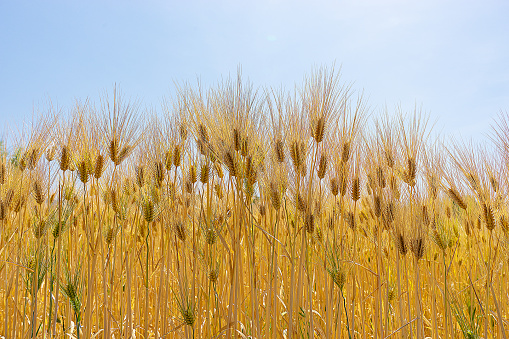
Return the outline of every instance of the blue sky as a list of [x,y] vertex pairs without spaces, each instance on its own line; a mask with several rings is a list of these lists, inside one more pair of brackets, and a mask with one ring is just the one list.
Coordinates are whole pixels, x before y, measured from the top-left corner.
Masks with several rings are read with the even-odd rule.
[[295,0],[219,1],[48,1],[0,1],[0,117],[3,126],[18,127],[35,112],[47,110],[50,102],[65,109],[71,106],[76,98],[98,101],[102,93],[112,90],[114,83],[118,84],[126,96],[140,100],[142,107],[159,108],[163,98],[173,94],[175,82],[189,82],[194,84],[198,78],[205,87],[214,85],[224,77],[236,74],[238,66],[242,67],[242,74],[257,86],[282,86],[290,90],[317,66],[342,66],[342,78],[356,89],[364,91],[375,114],[386,106],[393,112],[398,104],[406,111],[412,111],[416,103],[437,122],[435,128],[445,134],[476,138],[487,132],[494,118],[502,111],[509,112],[509,1],[414,1],[392,0],[303,1]]

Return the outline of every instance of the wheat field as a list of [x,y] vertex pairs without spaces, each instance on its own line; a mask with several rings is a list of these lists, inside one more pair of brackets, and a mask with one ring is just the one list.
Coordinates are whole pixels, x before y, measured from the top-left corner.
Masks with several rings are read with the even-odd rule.
[[85,99],[63,113],[50,107],[22,131],[8,136],[10,147],[2,146],[0,176],[0,333],[5,338],[447,338],[507,338],[509,325],[509,220],[507,195],[509,188],[509,114],[500,113],[487,140],[482,144],[436,137],[428,117],[418,111],[372,111],[362,93],[342,82],[337,69],[320,67],[294,89],[256,89],[239,76],[209,88],[178,85],[176,97],[164,102],[159,112],[142,109],[137,102],[125,99],[116,89],[97,104]]

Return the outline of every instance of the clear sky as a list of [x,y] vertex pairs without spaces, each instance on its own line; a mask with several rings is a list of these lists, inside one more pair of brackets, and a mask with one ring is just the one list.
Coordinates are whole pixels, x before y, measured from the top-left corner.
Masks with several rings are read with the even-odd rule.
[[0,125],[18,126],[35,111],[48,109],[48,101],[59,107],[70,107],[76,98],[97,100],[117,82],[126,96],[139,99],[142,106],[159,108],[163,97],[171,95],[175,89],[174,82],[195,82],[199,78],[204,86],[212,86],[225,77],[236,74],[239,65],[244,75],[257,86],[283,86],[290,90],[317,66],[341,65],[344,82],[353,82],[354,89],[364,90],[375,113],[387,106],[391,112],[398,105],[411,112],[416,103],[437,122],[436,128],[446,134],[477,137],[489,131],[490,124],[500,111],[509,112],[509,1],[428,0],[424,1],[383,0],[310,1],[288,0],[224,1],[114,1],[76,0],[14,1],[0,0]]

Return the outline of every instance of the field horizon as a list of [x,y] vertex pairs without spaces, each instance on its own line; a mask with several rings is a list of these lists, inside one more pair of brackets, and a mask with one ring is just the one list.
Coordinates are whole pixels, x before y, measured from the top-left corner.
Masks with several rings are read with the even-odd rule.
[[208,88],[184,84],[176,86],[175,98],[164,100],[160,110],[142,108],[139,101],[126,99],[116,86],[98,102],[78,99],[73,107],[60,110],[50,105],[36,114],[26,127],[7,132],[0,147],[0,333],[5,338],[306,338],[507,338],[509,325],[509,113],[500,111],[485,139],[478,141],[455,139],[434,130],[434,121],[417,106],[409,112],[397,107],[374,112],[363,92],[342,81],[340,71],[332,67],[315,68],[295,89],[255,88],[239,74]]

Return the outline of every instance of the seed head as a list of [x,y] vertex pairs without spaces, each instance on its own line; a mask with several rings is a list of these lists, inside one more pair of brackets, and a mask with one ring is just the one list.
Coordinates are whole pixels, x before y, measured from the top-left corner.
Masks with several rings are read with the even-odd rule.
[[14,200],[13,201],[13,210],[15,213],[19,213],[19,212],[24,205],[26,200],[24,195],[20,194],[16,194],[16,196]]
[[60,169],[64,172],[69,169],[70,159],[70,153],[68,148],[65,144],[62,148],[60,158]]
[[132,149],[132,147],[128,145],[126,145],[120,152],[118,155],[117,160],[118,161],[114,162],[116,167],[117,166],[120,165],[129,155]]
[[114,138],[110,140],[109,149],[109,156],[111,160],[115,165],[118,163],[119,153],[119,142],[115,136]]
[[307,213],[305,217],[305,228],[307,232],[311,234],[313,233],[315,228],[314,221],[314,215],[311,213]]
[[416,171],[416,161],[414,157],[409,157],[407,160],[407,169],[406,178],[407,182],[410,186],[414,186],[415,185]]
[[239,151],[241,147],[241,137],[239,131],[235,128],[233,131],[233,139],[234,147],[235,151]]
[[155,208],[154,204],[152,200],[146,197],[143,202],[142,209],[144,218],[148,223],[152,222],[155,218]]
[[429,226],[430,224],[430,220],[428,210],[426,205],[423,205],[421,210],[422,214],[422,221],[425,226]]
[[249,139],[247,136],[246,138],[242,139],[241,146],[241,155],[245,157],[248,155],[248,151]]
[[467,173],[466,175],[467,179],[469,182],[473,190],[479,192],[479,181],[478,176],[472,173]]
[[175,167],[179,167],[181,163],[181,151],[179,146],[177,145],[176,145],[173,152],[173,163]]
[[59,223],[60,222],[56,221],[54,227],[53,225],[52,234],[53,238],[56,239],[60,236],[65,225],[65,224],[63,221]]
[[299,172],[304,162],[304,156],[305,146],[303,142],[294,141],[291,145],[290,148],[290,154],[296,172]]
[[277,140],[275,143],[275,151],[276,159],[279,163],[283,163],[285,158],[284,147],[284,142],[281,140]]
[[307,204],[305,200],[303,198],[299,192],[297,195],[297,209],[302,212],[306,211],[307,209]]
[[76,165],[76,168],[80,179],[82,183],[86,184],[88,182],[89,178],[89,174],[86,161],[85,160],[81,160],[83,161],[79,161]]
[[422,259],[424,255],[425,246],[425,242],[423,237],[419,235],[414,238],[410,240],[410,248],[414,255],[417,259]]
[[45,195],[44,191],[42,187],[42,184],[39,179],[36,179],[33,184],[33,192],[34,198],[37,204],[41,205],[44,203],[45,199]]
[[162,187],[163,182],[165,178],[165,174],[164,167],[161,161],[156,161],[154,164],[154,178],[156,183],[158,187]]
[[209,142],[209,139],[207,130],[204,124],[199,124],[198,129],[199,136],[199,140],[206,144]]
[[121,202],[117,192],[116,189],[113,188],[110,192],[109,198],[113,211],[118,214],[120,212],[121,206]]
[[5,195],[4,202],[7,209],[9,209],[10,208],[14,198],[14,192],[13,188],[9,188],[6,193]]
[[96,159],[94,169],[94,176],[97,180],[98,179],[102,176],[104,165],[104,157],[100,154],[99,154]]
[[22,172],[26,169],[27,163],[27,154],[25,153],[24,152],[20,159],[19,163],[19,167]]
[[218,269],[216,268],[214,268],[209,271],[209,275],[208,276],[210,281],[214,284],[217,282],[218,276]]
[[188,132],[185,123],[181,123],[179,127],[179,131],[181,139],[181,140],[185,141],[187,138]]
[[165,153],[164,158],[164,164],[167,171],[170,171],[171,169],[173,159],[172,155],[172,151],[171,150],[167,150]]
[[393,168],[394,166],[394,158],[391,150],[386,150],[385,153],[385,158],[387,165],[389,168]]
[[460,194],[453,188],[451,186],[447,192],[447,193],[453,202],[457,204],[461,209],[466,210],[467,206],[465,202],[462,198]]
[[6,180],[7,174],[7,172],[5,164],[2,161],[0,164],[0,185],[4,185]]
[[223,190],[221,185],[217,184],[214,187],[216,194],[219,199],[222,199],[223,197]]
[[139,223],[138,231],[139,233],[139,238],[136,240],[140,241],[142,239],[146,239],[148,235],[148,227],[147,223]]
[[328,161],[327,156],[324,154],[322,154],[320,158],[318,170],[318,177],[321,179],[323,179],[326,173]]
[[191,194],[193,191],[194,187],[193,183],[189,180],[188,179],[185,183],[185,189],[187,193]]
[[131,178],[127,177],[124,181],[123,186],[123,191],[126,196],[131,196],[136,190],[136,188]]
[[350,143],[351,142],[347,141],[343,144],[343,147],[341,157],[341,161],[342,163],[346,163],[349,159],[350,155]]
[[231,152],[229,151],[227,151],[224,156],[224,163],[228,169],[230,176],[235,177],[237,176],[237,168],[235,160]]
[[396,247],[397,247],[400,254],[404,256],[405,256],[408,250],[408,247],[407,242],[402,232],[398,232],[396,236]]
[[181,313],[185,324],[189,326],[193,327],[195,320],[194,310],[189,306],[187,308],[183,309],[181,309]]
[[40,156],[40,152],[39,148],[35,147],[30,151],[28,152],[27,161],[27,167],[29,170],[33,170],[35,167],[38,161]]
[[271,182],[269,186],[269,192],[270,198],[272,205],[275,210],[279,210],[281,206],[281,199],[279,190],[277,186],[274,182]]
[[377,169],[377,174],[376,172],[377,178],[377,183],[379,187],[384,188],[386,187],[386,182],[384,172],[382,168],[382,167],[379,166]]
[[71,301],[71,303],[75,302],[75,301],[77,297],[77,290],[75,284],[71,283],[73,282],[68,282],[65,286],[64,290],[66,294]]
[[389,201],[386,205],[384,211],[384,218],[385,218],[387,222],[391,223],[394,221],[395,217],[395,207],[393,202],[391,201]]
[[261,217],[264,217],[266,214],[266,208],[264,204],[261,204],[259,207],[259,213]]
[[48,147],[45,153],[46,160],[49,162],[53,161],[56,154],[56,147],[52,146],[50,147]]
[[33,226],[33,230],[34,236],[36,239],[40,239],[44,234],[46,230],[47,223],[46,220],[42,219],[35,222],[34,222]]
[[352,189],[351,196],[353,201],[358,201],[360,197],[360,181],[359,177],[355,177],[353,180],[352,185]]
[[209,180],[210,172],[210,167],[208,163],[204,163],[201,167],[200,172],[200,180],[202,184],[207,184]]
[[493,209],[485,202],[483,205],[483,217],[486,224],[487,229],[490,231],[491,231],[495,228],[496,224],[496,220],[494,216]]
[[376,217],[380,217],[382,208],[382,204],[380,196],[376,195],[374,197],[374,208],[373,206],[374,213]]
[[189,180],[192,184],[196,183],[197,179],[197,174],[196,167],[193,165],[191,165],[189,169]]
[[316,123],[313,136],[316,142],[319,143],[323,140],[324,134],[325,123],[325,119],[322,115],[322,117],[320,117]]
[[178,238],[183,242],[187,241],[186,240],[186,231],[184,226],[183,223],[179,222],[175,224],[175,233]]
[[205,233],[205,239],[207,244],[212,245],[216,242],[217,235],[216,234],[215,230],[211,228],[208,228]]
[[5,220],[6,218],[7,212],[7,208],[4,202],[0,200],[0,221]]
[[245,168],[245,178],[246,176],[248,186],[252,186],[256,183],[257,179],[257,171],[253,162],[253,160],[251,156],[246,157]]
[[337,196],[339,192],[339,188],[338,179],[337,177],[333,177],[329,179],[331,180],[330,181],[329,186],[332,194],[336,197]]
[[299,173],[301,177],[305,177],[307,173],[307,166],[306,162],[303,162],[300,169]]
[[105,241],[107,245],[110,245],[112,242],[114,238],[115,234],[113,227],[110,225],[108,225],[108,226],[105,233]]
[[330,272],[329,272],[332,278],[334,283],[342,290],[346,281],[346,274],[344,270],[335,268],[337,269],[331,269]]
[[346,216],[348,226],[353,230],[355,230],[356,223],[355,220],[355,216],[353,212],[349,211]]
[[439,248],[440,249],[443,251],[446,249],[447,249],[447,242],[445,238],[443,233],[439,232],[439,231],[436,227],[432,229],[432,238],[433,240]]
[[397,200],[399,199],[400,195],[398,184],[397,180],[395,176],[392,176],[390,182],[390,187],[393,197]]
[[392,284],[389,288],[388,294],[388,298],[389,302],[391,302],[395,300],[396,296],[396,294],[397,294],[395,289],[393,285]]
[[144,166],[142,165],[138,166],[137,165],[135,169],[136,175],[136,182],[139,187],[143,187],[145,185],[145,181]]

